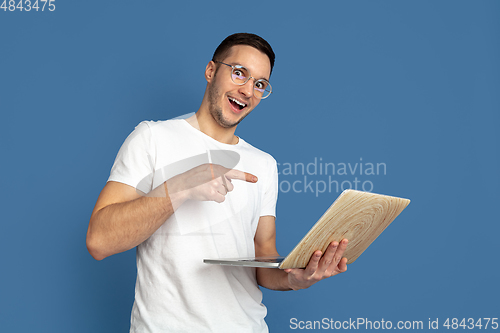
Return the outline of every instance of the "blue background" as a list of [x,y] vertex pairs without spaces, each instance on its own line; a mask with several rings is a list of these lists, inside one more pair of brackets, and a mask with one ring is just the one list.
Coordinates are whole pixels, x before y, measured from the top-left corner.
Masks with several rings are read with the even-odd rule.
[[[198,110],[205,87],[203,72],[216,46],[229,34],[244,31],[260,34],[270,42],[278,56],[271,80],[275,91],[238,128],[236,133],[254,145],[272,154],[281,163],[310,163],[320,158],[326,163],[386,163],[386,174],[356,176],[373,183],[375,192],[411,198],[412,203],[345,273],[298,292],[263,291],[268,311],[267,322],[272,332],[291,332],[290,319],[307,320],[366,318],[370,320],[423,321],[425,329],[430,319],[500,317],[499,221],[500,103],[500,1],[335,1],[240,3],[229,1],[186,2],[148,1],[55,1],[55,12],[0,11],[0,84],[2,205],[0,243],[2,266],[0,277],[0,327],[3,332],[127,332],[134,295],[135,250],[115,255],[98,263],[86,251],[85,240],[89,217],[123,140],[141,120],[167,119]],[[286,255],[339,193],[293,193],[279,193],[277,222],[278,250]],[[281,176],[280,181],[303,180],[303,175]],[[333,177],[339,181],[354,179],[352,175]],[[328,177],[316,175],[307,179],[326,181]]]

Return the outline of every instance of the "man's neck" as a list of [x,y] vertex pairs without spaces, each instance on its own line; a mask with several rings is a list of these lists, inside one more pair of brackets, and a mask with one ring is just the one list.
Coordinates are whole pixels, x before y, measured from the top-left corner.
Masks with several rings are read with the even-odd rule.
[[190,125],[199,130],[205,134],[211,137],[215,140],[225,144],[236,144],[239,142],[239,138],[233,134],[236,130],[236,126],[229,128],[225,128],[220,126],[213,118],[209,112],[204,112],[200,109],[195,114],[186,120]]

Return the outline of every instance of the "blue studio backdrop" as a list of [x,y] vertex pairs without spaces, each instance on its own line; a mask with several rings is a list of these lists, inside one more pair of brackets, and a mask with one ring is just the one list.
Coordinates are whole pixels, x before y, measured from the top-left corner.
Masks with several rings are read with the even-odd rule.
[[274,91],[238,127],[236,134],[275,157],[280,165],[280,189],[277,210],[277,243],[279,252],[286,255],[345,187],[410,198],[411,204],[346,272],[299,292],[264,291],[264,303],[268,308],[267,322],[271,332],[287,332],[309,328],[347,330],[355,322],[359,330],[405,329],[411,331],[500,331],[499,283],[500,221],[498,216],[500,145],[500,2],[487,0],[399,1],[278,1],[248,4],[231,1],[180,2],[160,1],[37,1],[39,9],[28,9],[28,1],[0,1],[0,111],[3,127],[0,133],[2,183],[0,245],[2,260],[0,279],[0,332],[127,332],[134,295],[135,274],[135,249],[96,262],[86,250],[85,240],[89,217],[123,140],[140,121],[168,119],[198,110],[205,89],[204,70],[216,47],[229,33],[254,32],[267,39],[278,55],[271,79]]

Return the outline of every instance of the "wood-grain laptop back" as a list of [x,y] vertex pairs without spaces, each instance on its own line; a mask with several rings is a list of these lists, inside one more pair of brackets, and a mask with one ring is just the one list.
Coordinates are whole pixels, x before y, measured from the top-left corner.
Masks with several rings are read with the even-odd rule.
[[335,201],[313,227],[283,261],[279,267],[280,269],[293,268],[302,268],[306,267],[311,257],[315,251],[320,250],[324,253],[329,244],[333,241],[339,242],[343,239],[348,239],[349,243],[344,255],[348,260],[348,264],[354,262],[361,254],[408,205],[410,200],[401,198],[353,190],[345,190]]

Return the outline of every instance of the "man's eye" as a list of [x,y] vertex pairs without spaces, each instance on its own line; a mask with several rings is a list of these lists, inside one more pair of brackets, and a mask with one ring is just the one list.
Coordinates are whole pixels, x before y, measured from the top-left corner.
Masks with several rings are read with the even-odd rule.
[[263,90],[265,89],[267,85],[266,83],[261,81],[257,81],[255,84],[255,85],[257,89],[261,89]]

